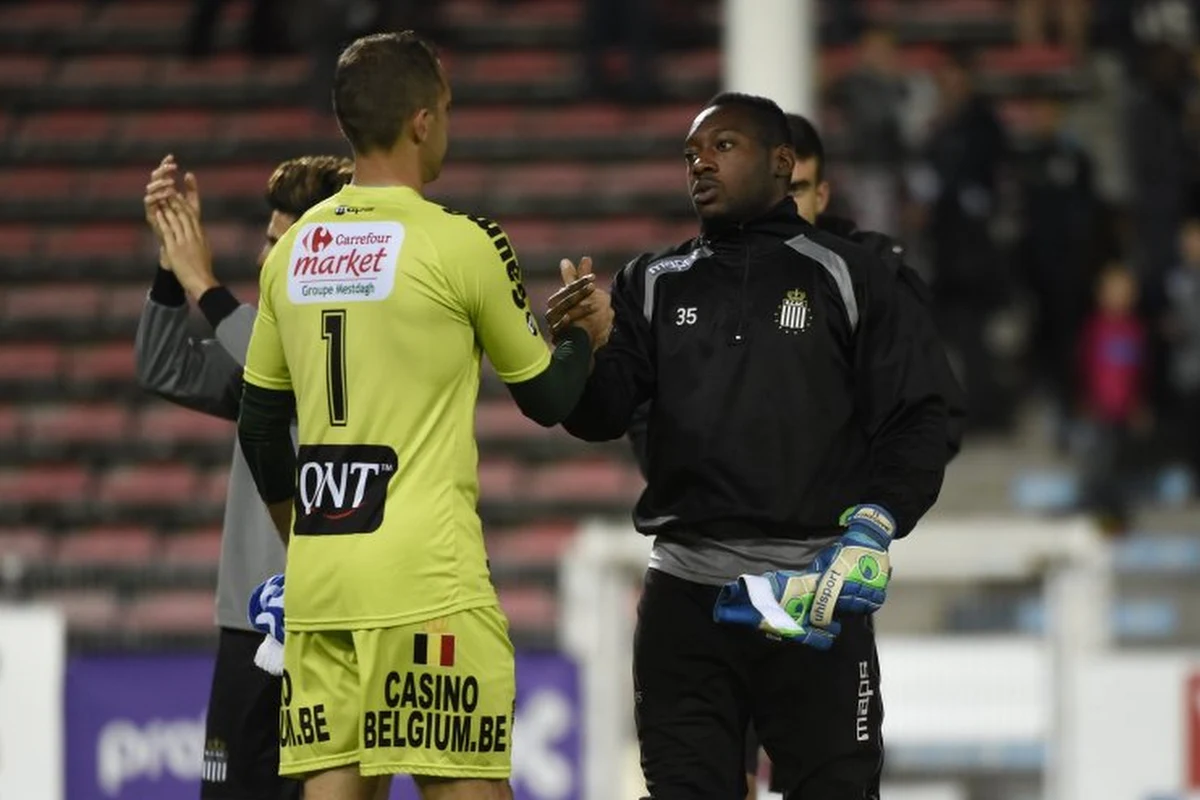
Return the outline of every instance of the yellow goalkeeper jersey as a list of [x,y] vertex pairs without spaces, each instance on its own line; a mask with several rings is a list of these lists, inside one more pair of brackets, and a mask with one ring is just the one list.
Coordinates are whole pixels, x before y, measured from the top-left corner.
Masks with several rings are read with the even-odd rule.
[[306,213],[275,246],[261,273],[260,305],[247,357],[244,380],[259,387],[295,392],[299,432],[293,527],[287,558],[287,625],[290,630],[355,629],[403,625],[495,603],[477,509],[478,483],[474,417],[483,352],[506,383],[530,380],[547,368],[551,357],[530,308],[513,248],[501,228],[490,220],[449,211],[406,187],[348,187]]

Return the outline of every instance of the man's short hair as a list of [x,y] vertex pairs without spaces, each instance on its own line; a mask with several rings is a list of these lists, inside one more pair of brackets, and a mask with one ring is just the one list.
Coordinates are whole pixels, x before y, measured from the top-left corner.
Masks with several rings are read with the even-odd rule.
[[311,207],[333,195],[353,178],[353,162],[346,158],[326,155],[311,155],[286,160],[279,165],[268,180],[266,198],[272,210],[287,214],[298,218],[308,211]]
[[333,95],[334,110],[341,129],[357,154],[390,150],[400,137],[406,124],[421,108],[435,108],[444,81],[435,48],[410,30],[398,33],[379,33],[357,39],[340,54],[335,71]]
[[790,140],[786,116],[780,107],[773,101],[764,97],[734,92],[724,92],[715,96],[706,104],[705,108],[720,107],[736,107],[746,112],[755,128],[756,135],[761,144],[768,149],[789,144]]
[[786,118],[790,134],[791,143],[799,161],[815,159],[816,163],[816,177],[818,182],[824,179],[825,152],[823,144],[819,134],[814,125],[806,118],[800,115],[788,113]]

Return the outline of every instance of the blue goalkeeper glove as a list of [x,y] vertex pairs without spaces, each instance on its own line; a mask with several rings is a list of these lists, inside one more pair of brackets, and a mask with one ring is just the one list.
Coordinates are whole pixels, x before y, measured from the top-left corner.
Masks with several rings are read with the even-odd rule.
[[761,630],[770,637],[798,642],[819,650],[829,650],[840,628],[836,622],[824,628],[815,627],[810,622],[809,613],[816,595],[818,574],[814,572],[773,571],[762,575],[744,575],[722,587],[713,610],[714,621],[748,626]]
[[895,531],[895,524],[889,513],[881,507],[873,505],[858,505],[846,510],[839,521],[847,530],[838,541],[821,551],[813,562],[812,569],[820,574],[817,594],[811,610],[812,623],[821,628],[834,624],[834,612],[857,614],[870,614],[878,610],[884,602],[891,573],[890,562],[887,551]]
[[255,630],[265,635],[255,655],[255,664],[268,673],[278,676],[283,673],[283,644],[285,636],[284,603],[284,575],[280,574],[271,577],[262,583],[252,592],[248,606],[248,620]]

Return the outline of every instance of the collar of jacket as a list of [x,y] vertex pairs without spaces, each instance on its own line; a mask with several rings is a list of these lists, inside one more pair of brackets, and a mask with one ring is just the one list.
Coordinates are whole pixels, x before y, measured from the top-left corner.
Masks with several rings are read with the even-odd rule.
[[786,197],[761,215],[741,223],[722,223],[705,226],[702,231],[702,240],[709,245],[718,245],[736,242],[746,237],[764,235],[788,239],[813,227],[799,216],[791,197]]

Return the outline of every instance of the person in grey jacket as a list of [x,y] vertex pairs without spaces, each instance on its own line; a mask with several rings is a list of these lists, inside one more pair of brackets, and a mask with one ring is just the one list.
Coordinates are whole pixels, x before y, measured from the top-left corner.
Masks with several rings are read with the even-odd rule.
[[[242,390],[242,370],[256,315],[255,307],[242,303],[216,279],[201,220],[198,184],[190,172],[180,182],[178,165],[169,154],[152,173],[144,199],[147,220],[160,243],[159,266],[141,314],[135,342],[136,376],[141,387],[179,405],[228,420],[237,420]],[[234,442],[218,572],[216,620],[220,633],[207,716],[201,794],[203,800],[296,800],[302,784],[278,776],[278,733],[281,680],[256,668],[253,656],[263,636],[249,625],[246,608],[251,592],[262,580],[285,569],[285,549],[258,495],[240,448]],[[281,163],[268,181],[266,195],[271,211],[259,267],[276,241],[309,208],[334,194],[352,177],[352,162],[334,156],[306,156]],[[195,302],[215,332],[215,338],[196,339],[188,334],[188,297]]]

